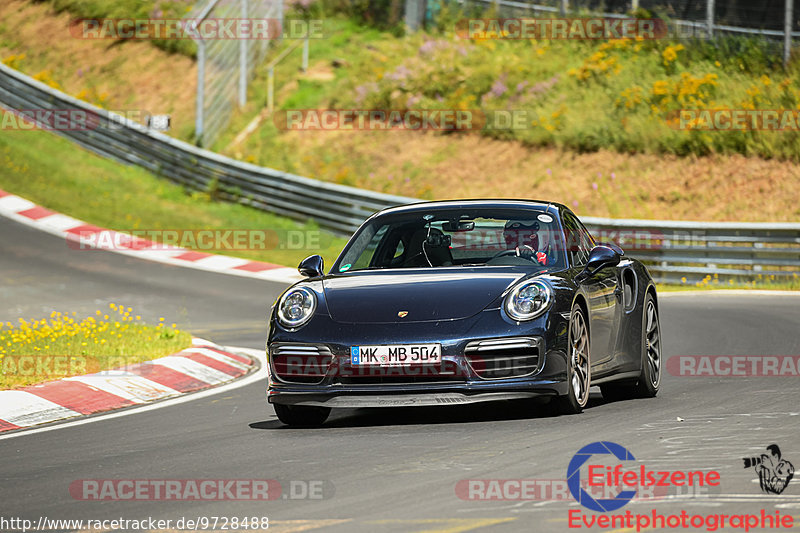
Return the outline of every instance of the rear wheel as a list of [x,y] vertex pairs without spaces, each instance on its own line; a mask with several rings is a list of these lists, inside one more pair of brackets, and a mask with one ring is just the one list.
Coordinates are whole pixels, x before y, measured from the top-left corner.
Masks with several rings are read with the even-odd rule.
[[571,311],[568,338],[567,377],[569,385],[567,394],[556,399],[560,412],[566,414],[576,414],[581,412],[588,402],[590,385],[591,381],[589,332],[585,316],[580,306],[576,304]]
[[332,409],[323,407],[273,404],[278,419],[285,424],[291,426],[304,426],[308,427],[321,425],[326,421]]
[[636,384],[611,383],[601,386],[604,398],[608,401],[614,401],[635,398],[650,398],[656,396],[660,387],[661,371],[661,345],[660,340],[661,336],[658,312],[652,294],[648,293],[645,298],[642,329],[642,368]]

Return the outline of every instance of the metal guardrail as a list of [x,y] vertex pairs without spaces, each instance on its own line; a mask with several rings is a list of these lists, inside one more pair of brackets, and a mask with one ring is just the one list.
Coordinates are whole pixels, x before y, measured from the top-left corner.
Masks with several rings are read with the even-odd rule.
[[[389,195],[311,179],[234,160],[175,139],[117,115],[69,96],[0,63],[0,105],[12,110],[80,110],[99,118],[97,127],[89,129],[59,130],[55,132],[96,153],[123,163],[139,166],[192,190],[211,191],[218,197],[302,221],[312,219],[322,228],[338,234],[350,234],[373,212],[390,206],[418,202],[415,198]],[[731,276],[750,278],[761,276],[795,277],[800,275],[800,224],[746,224],[604,219],[584,217],[583,221],[600,241],[617,243],[627,250],[627,254],[645,260],[656,277],[662,281],[675,282],[686,276],[687,281],[696,281],[708,275]]]
[[[784,67],[789,64],[793,39],[800,38],[800,31],[792,31],[793,23],[796,22],[794,4],[795,0],[783,0],[784,8],[781,14],[784,20],[779,20],[780,29],[761,28],[756,23],[752,26],[738,26],[732,23],[724,24],[717,23],[716,10],[722,7],[738,7],[733,0],[697,0],[697,7],[701,7],[705,17],[692,20],[681,18],[670,18],[667,22],[671,35],[680,38],[711,38],[721,34],[736,34],[748,36],[758,36],[783,41],[783,53]],[[679,4],[686,8],[687,1],[667,2],[660,0],[630,0],[621,3],[616,1],[616,6],[621,12],[608,12],[602,2],[587,2],[583,0],[549,0],[549,5],[539,2],[507,0],[455,0],[462,5],[479,4],[485,7],[494,6],[504,16],[520,16],[520,14],[541,13],[564,16],[571,12],[588,8],[587,4],[595,4],[595,9],[587,9],[596,12],[600,16],[610,18],[628,18],[626,11],[642,8],[661,10],[666,8],[673,9]],[[753,21],[747,18],[748,10],[742,10],[739,19],[743,25]],[[621,4],[625,6],[620,10]]]
[[631,256],[644,261],[655,278],[663,282],[680,283],[684,277],[688,283],[696,282],[708,276],[725,279],[742,278],[748,280],[773,277],[780,281],[800,277],[800,224],[790,223],[735,223],[635,220],[582,217],[583,222],[599,242],[617,242]]
[[94,129],[53,130],[87,149],[120,162],[139,166],[192,190],[213,191],[218,197],[300,220],[314,219],[321,228],[342,234],[350,233],[372,213],[385,207],[417,201],[411,198],[388,195],[315,180],[238,161],[175,139],[65,94],[5,66],[0,63],[0,105],[12,110],[81,110],[99,117],[99,124]]

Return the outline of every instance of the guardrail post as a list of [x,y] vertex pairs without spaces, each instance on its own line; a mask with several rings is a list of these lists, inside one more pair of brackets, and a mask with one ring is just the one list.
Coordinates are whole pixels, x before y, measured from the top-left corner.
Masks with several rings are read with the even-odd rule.
[[268,86],[267,105],[270,115],[273,111],[274,107],[274,67],[270,66],[268,70]]
[[424,22],[425,13],[427,9],[427,0],[405,0],[405,10],[404,21],[409,30],[413,32],[419,30]]
[[[248,63],[248,48],[249,40],[243,38],[240,34],[239,39],[239,77],[238,98],[239,108],[244,107],[246,103],[247,91]],[[241,16],[243,20],[247,19],[249,15],[248,0],[241,0]]]
[[793,10],[793,4],[794,0],[785,0],[785,11],[784,34],[784,41],[783,62],[785,69],[788,65],[790,60],[792,43]]
[[639,0],[632,0],[631,10],[634,11],[636,11],[639,7]]
[[706,21],[708,38],[711,39],[714,35],[714,0],[707,0],[707,4]]
[[302,70],[304,73],[308,71],[309,51],[309,39],[307,35],[303,43],[302,58]]
[[273,0],[277,5],[278,11],[279,27],[281,31],[278,39],[281,43],[285,33],[284,26],[284,4],[283,0]]
[[198,145],[202,145],[202,141],[204,130],[204,104],[205,82],[205,42],[198,39],[198,52],[197,61],[198,65],[197,76],[196,116],[195,134]]
[[569,4],[569,0],[561,0],[560,5],[560,13],[561,17],[566,16],[568,10]]

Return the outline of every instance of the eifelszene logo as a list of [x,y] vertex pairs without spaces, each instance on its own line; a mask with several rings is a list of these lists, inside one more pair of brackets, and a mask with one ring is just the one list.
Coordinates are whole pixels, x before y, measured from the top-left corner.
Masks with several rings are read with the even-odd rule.
[[789,461],[782,459],[782,455],[778,444],[772,444],[766,447],[769,454],[763,454],[759,457],[755,457],[743,458],[744,466],[745,469],[754,468],[759,477],[759,481],[761,489],[764,493],[780,494],[784,491],[793,477],[794,473],[794,467]]
[[[604,464],[615,459],[621,463],[635,460],[633,454],[621,445],[606,440],[589,444],[580,449],[573,457],[568,466],[567,475],[567,486],[573,498],[583,506],[593,511],[605,513],[617,510],[624,506],[636,496],[639,489],[720,486],[720,475],[718,471],[656,471],[648,469],[644,464],[633,464],[631,469],[624,469],[623,464],[610,465]],[[603,493],[603,498],[596,498],[588,491],[584,489],[584,484],[589,490]],[[581,484],[582,467],[587,475],[587,483]]]
[[[580,449],[573,457],[568,466],[567,475],[567,483],[570,492],[577,502],[591,510],[602,512],[609,512],[620,508],[627,504],[636,494],[636,490],[627,490],[621,491],[612,499],[596,499],[581,487],[581,467],[594,455],[611,454],[621,461],[635,461],[634,456],[627,449],[616,443],[604,441],[589,444]],[[592,476],[590,465],[590,485]]]

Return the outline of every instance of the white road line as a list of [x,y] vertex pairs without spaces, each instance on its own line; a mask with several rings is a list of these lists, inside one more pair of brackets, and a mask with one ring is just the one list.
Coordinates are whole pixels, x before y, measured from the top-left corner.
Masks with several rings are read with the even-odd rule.
[[693,291],[695,290],[658,292],[658,298],[681,296],[747,296],[787,296],[800,297],[800,291],[766,290],[753,290],[731,289],[718,289],[712,290]]

